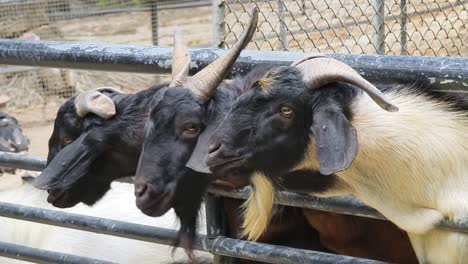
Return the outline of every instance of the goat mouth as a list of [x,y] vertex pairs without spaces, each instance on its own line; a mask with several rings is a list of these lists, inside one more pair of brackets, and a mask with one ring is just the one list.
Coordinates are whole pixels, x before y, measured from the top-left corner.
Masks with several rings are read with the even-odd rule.
[[247,163],[245,159],[241,158],[236,158],[220,164],[213,166],[209,167],[215,176],[215,178],[233,178],[241,176],[247,170],[246,163]]
[[173,201],[173,194],[170,190],[166,190],[160,194],[155,196],[144,199],[137,199],[136,203],[138,208],[145,214],[149,216],[156,217],[162,216],[164,214],[172,207]]
[[206,164],[212,171],[218,169],[218,168],[233,167],[237,167],[242,165],[245,163],[245,159],[244,159],[241,157],[235,157],[231,158],[212,161],[211,159],[207,159],[206,162]]
[[68,197],[67,192],[68,191],[62,190],[50,190],[47,198],[47,202],[51,204],[55,207],[62,208],[67,208],[76,205],[76,203],[70,203],[67,198]]

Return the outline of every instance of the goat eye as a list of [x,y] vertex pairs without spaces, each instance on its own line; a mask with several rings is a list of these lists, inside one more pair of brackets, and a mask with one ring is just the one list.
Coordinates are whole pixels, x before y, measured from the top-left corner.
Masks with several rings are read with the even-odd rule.
[[293,111],[290,107],[282,105],[280,108],[280,114],[285,117],[287,118],[291,118],[292,117],[294,112]]
[[199,133],[199,128],[196,124],[192,123],[188,123],[184,125],[184,132],[190,134],[190,135],[194,135]]

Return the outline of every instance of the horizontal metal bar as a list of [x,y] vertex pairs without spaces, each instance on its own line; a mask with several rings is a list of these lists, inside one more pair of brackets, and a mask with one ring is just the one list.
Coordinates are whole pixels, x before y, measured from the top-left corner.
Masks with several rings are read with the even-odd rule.
[[[337,213],[360,216],[385,220],[387,220],[383,215],[376,210],[364,204],[358,199],[354,197],[348,196],[329,198],[321,198],[313,196],[281,191],[276,194],[275,203],[282,205],[297,207],[312,209]],[[251,189],[250,187],[246,187],[241,190],[230,192],[220,189],[216,189],[210,188],[208,191],[209,193],[226,197],[241,199],[247,199]],[[436,227],[459,232],[468,233],[468,221],[454,223],[446,219],[439,223]]]
[[34,171],[42,171],[46,166],[46,159],[23,154],[4,152],[0,151],[0,167],[16,168]]
[[[367,206],[356,198],[352,197],[319,198],[319,197],[288,192],[279,192],[275,202],[282,205],[313,209],[318,210],[366,217],[386,220],[386,218],[376,210]],[[44,169],[46,165],[45,159],[30,156],[4,152],[0,152],[0,166],[15,168],[19,168],[39,171]],[[210,188],[209,192],[216,195],[240,199],[246,199],[250,191],[250,186],[238,191],[228,192],[221,189],[216,189]],[[453,223],[447,220],[445,220],[438,225],[438,227],[451,230],[468,233],[468,222]],[[126,178],[123,182],[131,182],[131,179]]]
[[[138,224],[134,224],[126,222],[57,211],[14,204],[0,202],[0,216],[57,226],[70,228],[85,231],[162,244],[169,245],[176,239],[177,232],[173,230]],[[195,249],[223,255],[273,263],[335,263],[339,262],[360,263],[382,263],[376,261],[332,254],[308,250],[297,249],[260,243],[228,238],[219,236],[211,239],[204,235],[198,235],[194,247]]]
[[34,248],[0,241],[0,256],[10,258],[31,262],[41,264],[59,263],[62,264],[111,264],[115,262],[111,262],[73,255],[52,251]]
[[[98,70],[166,74],[170,73],[172,61],[172,48],[166,47],[133,46],[129,45],[77,43],[38,41],[0,40],[0,64],[9,64],[16,65]],[[455,90],[468,90],[468,58],[433,57],[417,56],[355,55],[328,54],[328,56],[342,61],[348,64],[369,80],[381,83],[405,83],[427,85],[434,89]],[[235,75],[244,73],[259,65],[269,65],[273,66],[288,65],[292,62],[312,54],[299,52],[258,51],[246,50],[236,62],[231,73]],[[190,50],[192,61],[191,70],[192,74],[198,71],[226,52],[224,49],[194,48]]]
[[7,67],[0,67],[0,74],[13,73],[17,73],[29,71],[36,70],[40,69],[36,67],[18,66],[9,66]]

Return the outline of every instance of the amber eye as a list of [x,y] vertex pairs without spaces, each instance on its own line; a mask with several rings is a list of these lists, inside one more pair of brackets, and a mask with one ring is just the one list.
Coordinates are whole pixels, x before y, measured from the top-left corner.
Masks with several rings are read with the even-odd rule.
[[197,134],[198,134],[199,130],[199,128],[196,124],[192,123],[188,123],[184,125],[184,132],[192,135]]
[[280,114],[285,117],[287,118],[291,118],[292,117],[294,112],[293,111],[290,107],[282,105],[280,108]]
[[64,140],[64,144],[67,145],[73,142],[73,140],[68,138],[65,138]]

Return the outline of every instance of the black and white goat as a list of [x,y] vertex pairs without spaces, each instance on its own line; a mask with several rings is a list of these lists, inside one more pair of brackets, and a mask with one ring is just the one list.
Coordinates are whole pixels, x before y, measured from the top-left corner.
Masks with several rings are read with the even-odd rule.
[[[211,139],[206,163],[217,176],[236,174],[252,175],[253,191],[245,210],[245,230],[251,239],[256,239],[267,225],[274,198],[274,189],[283,187],[324,197],[343,195],[353,195],[380,211],[387,218],[408,233],[419,260],[424,263],[464,263],[468,261],[468,237],[466,233],[437,229],[436,225],[444,219],[456,222],[465,220],[468,214],[468,98],[425,91],[417,91],[404,87],[380,92],[347,65],[329,58],[315,57],[297,63],[290,67],[279,67],[264,71],[247,92],[240,96]],[[399,106],[399,110],[390,101]]]

